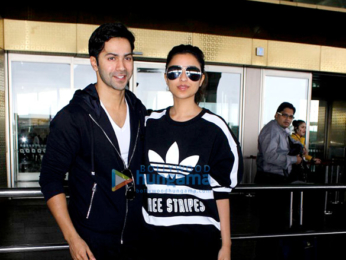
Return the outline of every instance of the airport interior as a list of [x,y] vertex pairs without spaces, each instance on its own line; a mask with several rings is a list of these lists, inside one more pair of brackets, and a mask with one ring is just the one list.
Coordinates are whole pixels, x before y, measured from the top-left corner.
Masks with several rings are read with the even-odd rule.
[[[165,60],[168,52],[174,45],[189,44],[199,46],[205,55],[208,84],[205,96],[200,105],[223,117],[240,143],[243,155],[244,172],[242,180],[230,194],[232,259],[253,260],[259,247],[269,248],[268,257],[284,246],[291,249],[286,259],[345,259],[346,221],[346,180],[345,165],[346,143],[346,0],[234,0],[226,3],[216,2],[212,5],[197,2],[185,3],[114,3],[114,8],[110,3],[65,5],[34,3],[2,3],[0,10],[0,259],[71,259],[68,246],[43,197],[38,183],[42,158],[45,152],[50,122],[61,108],[68,104],[74,92],[96,81],[96,76],[90,65],[88,50],[88,40],[91,34],[100,24],[119,21],[125,24],[135,35],[134,72],[128,87],[143,103],[147,109],[161,109],[173,105],[173,100],[164,80]],[[283,186],[260,185],[255,184],[258,135],[263,127],[273,118],[279,104],[286,101],[296,106],[295,119],[305,120],[307,126],[306,145],[309,155],[322,160],[320,164],[308,164],[309,172],[302,183]],[[261,199],[264,193],[281,198],[286,212],[281,218],[270,223],[261,219],[261,211],[275,211],[276,206],[268,201],[265,208]]]

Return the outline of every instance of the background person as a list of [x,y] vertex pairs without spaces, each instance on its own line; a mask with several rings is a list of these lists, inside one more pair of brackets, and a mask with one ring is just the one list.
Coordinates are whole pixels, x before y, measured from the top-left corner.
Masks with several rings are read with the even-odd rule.
[[306,129],[306,125],[305,121],[301,120],[294,120],[292,123],[292,124],[294,128],[294,133],[291,134],[292,139],[293,139],[300,142],[304,147],[304,151],[303,158],[307,161],[317,164],[321,164],[321,160],[319,158],[315,158],[309,155],[307,149],[306,151],[305,142]]
[[296,110],[292,104],[284,101],[278,108],[274,116],[274,120],[272,120],[263,127],[259,135],[258,140],[257,169],[255,180],[256,183],[284,183],[288,181],[288,177],[292,169],[292,164],[300,164],[302,160],[301,155],[289,155],[290,149],[290,144],[289,140],[290,136],[289,127],[294,117]]
[[[255,178],[255,184],[284,185],[290,182],[290,175],[293,164],[300,164],[303,158],[299,155],[290,155],[290,135],[289,127],[294,117],[296,110],[294,106],[288,102],[284,102],[279,105],[273,119],[263,127],[258,138],[257,171]],[[288,228],[290,208],[289,210],[290,191],[278,190],[264,190],[256,192],[256,204],[258,208],[259,226],[259,233],[265,233],[263,234],[282,232]],[[284,238],[282,239],[258,239],[256,246],[256,259],[260,260],[265,259],[285,259],[291,250],[291,240]],[[292,142],[297,143],[294,139]]]
[[165,79],[170,91],[173,95],[174,105],[165,109],[153,112],[146,120],[145,156],[147,167],[152,166],[153,171],[147,171],[146,178],[148,191],[143,210],[143,215],[147,224],[148,236],[146,240],[150,249],[148,259],[216,259],[231,259],[230,208],[229,193],[241,181],[242,169],[242,156],[239,143],[223,119],[208,110],[198,106],[205,81],[204,60],[203,52],[197,47],[189,45],[180,45],[175,47],[169,52],[166,63]]

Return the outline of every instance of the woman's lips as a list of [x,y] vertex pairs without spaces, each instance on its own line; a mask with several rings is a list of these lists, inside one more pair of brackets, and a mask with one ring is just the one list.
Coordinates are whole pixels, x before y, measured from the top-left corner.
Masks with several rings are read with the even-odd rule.
[[189,88],[187,85],[181,85],[177,87],[179,88],[178,89],[182,91],[184,91]]

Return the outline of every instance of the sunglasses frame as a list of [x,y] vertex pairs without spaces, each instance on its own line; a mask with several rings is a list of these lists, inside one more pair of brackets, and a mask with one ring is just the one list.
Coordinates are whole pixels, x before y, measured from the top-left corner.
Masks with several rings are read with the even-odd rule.
[[[177,79],[182,75],[183,71],[183,69],[185,69],[185,73],[186,75],[190,80],[195,82],[200,80],[201,79],[203,74],[199,68],[195,66],[186,66],[172,65],[166,69],[166,76],[168,80],[173,80]],[[190,71],[187,69],[192,68],[197,70],[195,71]],[[195,76],[197,75],[199,76],[198,79],[193,79],[194,75]],[[174,75],[171,79],[169,75]],[[174,68],[174,70],[171,69]],[[170,70],[172,71],[169,71]]]
[[279,115],[287,119],[293,120],[295,117],[292,115],[284,114],[286,113],[277,112]]

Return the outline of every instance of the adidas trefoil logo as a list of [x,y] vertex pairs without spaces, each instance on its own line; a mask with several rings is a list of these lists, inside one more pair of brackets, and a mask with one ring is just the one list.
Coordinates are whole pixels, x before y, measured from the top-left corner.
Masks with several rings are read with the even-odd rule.
[[179,147],[175,141],[168,150],[166,154],[166,160],[164,161],[159,154],[152,150],[149,150],[148,155],[150,164],[157,173],[163,177],[172,179],[176,178],[177,179],[182,178],[190,174],[197,164],[199,157],[198,155],[189,156],[179,163]]

